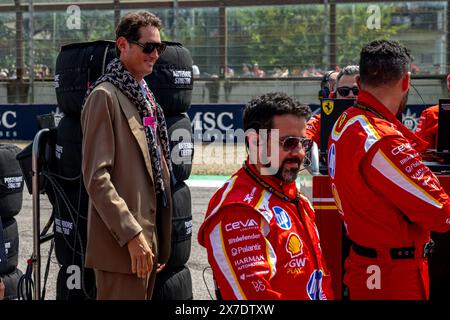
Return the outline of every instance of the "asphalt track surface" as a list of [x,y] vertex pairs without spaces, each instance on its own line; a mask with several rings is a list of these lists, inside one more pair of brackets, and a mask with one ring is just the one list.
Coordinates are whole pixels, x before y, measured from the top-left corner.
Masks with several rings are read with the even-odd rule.
[[[190,187],[192,198],[193,230],[192,245],[190,258],[187,264],[191,272],[193,285],[193,294],[195,300],[211,300],[211,297],[205,284],[205,280],[214,299],[215,299],[211,270],[207,262],[206,250],[198,244],[197,239],[198,230],[200,225],[203,220],[207,205],[210,199],[217,188],[217,182],[208,184],[212,187]],[[17,221],[19,230],[19,269],[25,273],[26,268],[26,261],[30,258],[33,248],[33,222],[32,197],[24,187],[23,200],[23,204],[21,212],[15,217]],[[56,297],[56,283],[59,266],[53,253],[50,262],[50,270],[47,282],[45,300],[54,300]],[[42,229],[51,214],[51,206],[46,196],[42,194],[40,199],[41,224]],[[48,252],[51,244],[48,242],[41,245],[42,267],[41,275],[43,279],[48,256]]]

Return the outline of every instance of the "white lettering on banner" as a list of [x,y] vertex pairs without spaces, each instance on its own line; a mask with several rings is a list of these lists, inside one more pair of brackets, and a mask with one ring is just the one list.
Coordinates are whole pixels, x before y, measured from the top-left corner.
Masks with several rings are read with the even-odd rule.
[[9,129],[11,129],[15,127],[17,123],[16,121],[11,120],[10,121],[8,117],[11,117],[15,119],[17,118],[17,113],[13,111],[7,111],[3,113],[1,119],[1,124],[4,128]]
[[13,132],[7,131],[0,131],[0,138],[4,138],[2,137],[9,138],[14,138],[18,137],[17,131],[11,131]]
[[256,228],[258,227],[258,225],[254,219],[249,219],[246,221],[238,221],[230,223],[225,225],[225,230],[228,232],[232,230],[236,230],[238,229],[245,228],[242,230],[244,230],[251,227]]
[[249,240],[259,239],[261,236],[261,234],[251,234],[253,235],[248,235],[239,236],[234,238],[228,239],[228,243],[231,244],[240,243],[238,242]]
[[202,130],[202,129],[206,130],[219,129],[224,131],[229,130],[233,128],[233,124],[232,123],[226,126],[224,123],[224,118],[227,117],[232,122],[234,118],[232,112],[223,112],[218,114],[216,119],[216,113],[212,112],[197,112],[194,116],[192,120],[192,125],[195,130]]

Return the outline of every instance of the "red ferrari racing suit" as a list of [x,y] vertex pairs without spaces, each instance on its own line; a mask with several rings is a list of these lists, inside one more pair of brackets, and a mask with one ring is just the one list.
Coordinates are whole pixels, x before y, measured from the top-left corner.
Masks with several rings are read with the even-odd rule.
[[307,123],[306,130],[306,137],[313,140],[317,145],[320,149],[320,134],[321,136],[320,129],[320,121],[321,117],[320,113],[312,116]]
[[[207,249],[208,259],[223,299],[312,299],[333,299],[330,275],[326,268],[319,241],[319,236],[314,220],[314,212],[307,198],[301,196],[297,197],[297,203],[290,201],[298,195],[295,182],[282,184],[277,178],[260,176],[253,166],[249,165],[235,173],[214,195],[209,204],[205,219],[199,230],[198,242]],[[278,191],[273,193],[258,183],[246,170],[251,170],[252,174],[257,176]],[[278,197],[282,194],[285,199]]]
[[450,201],[435,175],[422,163],[420,153],[426,144],[398,121],[390,111],[368,92],[360,91],[357,101],[357,106],[347,109],[336,122],[331,133],[328,146],[328,167],[333,195],[338,209],[343,216],[348,235],[354,244],[347,260],[344,282],[348,285],[351,299],[424,299],[428,297],[428,268],[427,259],[424,255],[424,245],[429,241],[430,231],[445,232],[450,229]]
[[439,106],[435,105],[424,110],[421,115],[416,131],[416,135],[428,143],[427,149],[436,149],[438,126],[438,122]]

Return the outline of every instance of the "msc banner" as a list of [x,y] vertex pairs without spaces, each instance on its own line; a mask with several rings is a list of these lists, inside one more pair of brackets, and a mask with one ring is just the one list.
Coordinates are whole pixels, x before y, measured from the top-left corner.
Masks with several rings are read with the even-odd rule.
[[[196,141],[210,142],[219,140],[231,142],[241,141],[244,132],[242,123],[244,104],[193,104],[189,110],[188,114],[192,122],[192,127]],[[32,140],[38,130],[37,116],[50,113],[61,114],[56,105],[18,105],[10,104],[8,105],[0,105],[0,139],[23,140]],[[409,105],[402,117],[402,122],[411,130],[415,130],[417,126],[422,110],[430,105]],[[319,104],[310,105],[314,113],[318,112]]]

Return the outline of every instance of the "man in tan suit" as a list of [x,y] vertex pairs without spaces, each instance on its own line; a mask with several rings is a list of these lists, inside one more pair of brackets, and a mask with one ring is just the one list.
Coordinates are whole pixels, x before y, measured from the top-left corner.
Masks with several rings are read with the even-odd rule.
[[85,266],[95,269],[97,289],[97,299],[150,299],[158,266],[164,264],[169,259],[171,234],[170,159],[166,124],[161,108],[155,101],[143,78],[152,72],[153,66],[165,47],[160,38],[161,21],[150,12],[133,12],[123,17],[116,30],[116,48],[119,59],[113,60],[108,66],[105,73],[88,91],[81,117],[83,136],[83,156],[82,167],[85,185],[90,198],[88,218],[88,237]]

